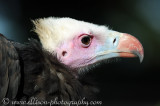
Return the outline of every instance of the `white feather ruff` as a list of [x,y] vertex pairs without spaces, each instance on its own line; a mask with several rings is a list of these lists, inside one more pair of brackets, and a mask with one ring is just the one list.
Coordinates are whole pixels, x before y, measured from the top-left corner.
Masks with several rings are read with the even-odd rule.
[[49,17],[47,18],[41,18],[33,21],[33,22],[35,26],[33,30],[37,33],[44,48],[50,52],[53,53],[57,47],[65,41],[68,41],[73,39],[77,34],[84,33],[88,34],[93,33],[94,33],[95,36],[101,35],[102,36],[98,38],[101,38],[103,41],[104,37],[103,35],[106,35],[108,30],[108,28],[104,26],[101,26],[90,23],[69,18],[61,18]]

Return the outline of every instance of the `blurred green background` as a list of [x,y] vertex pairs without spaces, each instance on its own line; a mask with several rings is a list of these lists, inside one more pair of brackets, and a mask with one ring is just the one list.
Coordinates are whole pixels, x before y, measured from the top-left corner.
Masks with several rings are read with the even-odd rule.
[[28,37],[37,37],[31,30],[33,25],[30,20],[33,19],[52,16],[59,17],[69,17],[94,23],[108,26],[111,29],[121,32],[129,33],[139,39],[142,44],[144,48],[144,61],[140,64],[138,58],[132,59],[119,59],[107,64],[108,65],[104,64],[97,68],[93,71],[88,74],[92,74],[99,87],[101,91],[98,96],[98,100],[103,100],[103,106],[160,106],[160,54],[160,0],[97,0],[89,0],[81,1],[83,0],[68,1],[70,0],[65,1],[59,0],[60,1],[46,0],[41,1],[17,0],[0,0],[0,33],[4,34],[8,38],[22,43],[27,42]]

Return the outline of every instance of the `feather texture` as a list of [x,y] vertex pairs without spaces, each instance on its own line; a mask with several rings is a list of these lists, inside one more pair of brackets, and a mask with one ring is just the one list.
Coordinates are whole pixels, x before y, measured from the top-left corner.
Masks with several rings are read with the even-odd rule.
[[7,97],[11,99],[15,99],[17,95],[20,83],[21,73],[20,71],[19,58],[18,54],[12,43],[6,39],[3,35],[0,34],[0,103],[2,102],[3,98]]
[[94,31],[94,33],[96,36],[101,35],[99,38],[102,40],[104,40],[104,36],[111,31],[106,27],[105,26],[101,26],[94,24],[82,21],[80,21],[70,18],[61,18],[49,17],[47,18],[42,18],[35,20],[32,21],[34,25],[34,27],[33,31],[36,32],[44,48],[48,51],[52,53],[53,52],[55,52],[57,46],[58,47],[61,43],[62,45],[63,41],[68,41],[74,38],[76,36],[74,35],[79,35],[83,33],[90,34]]
[[28,44],[22,48],[18,49],[18,51],[20,54],[24,63],[24,87],[23,93],[28,96],[24,97],[28,99],[27,100],[33,97],[35,97],[39,99],[40,100],[45,100],[50,101],[48,100],[53,100],[58,97],[58,100],[71,101],[77,100],[81,99],[85,97],[87,100],[91,100],[96,96],[94,96],[97,92],[98,94],[98,90],[94,85],[87,83],[83,83],[86,81],[79,80],[74,77],[70,72],[70,69],[64,65],[59,62],[55,56],[47,51],[44,50],[41,45],[37,40],[31,39],[29,43],[30,44]]
[[[0,51],[1,49],[0,58],[0,100],[2,101],[6,97],[10,99],[11,100],[22,100],[29,101],[32,97],[36,98],[40,101],[43,100],[48,101],[58,99],[56,100],[70,101],[74,101],[86,98],[85,100],[93,100],[95,94],[98,93],[98,89],[91,83],[87,83],[84,80],[75,78],[70,72],[72,71],[71,69],[64,65],[60,63],[54,55],[44,49],[43,48],[40,42],[34,39],[31,39],[28,44],[22,44],[11,41],[9,41],[1,35],[0,38]],[[2,102],[1,105],[3,105]]]

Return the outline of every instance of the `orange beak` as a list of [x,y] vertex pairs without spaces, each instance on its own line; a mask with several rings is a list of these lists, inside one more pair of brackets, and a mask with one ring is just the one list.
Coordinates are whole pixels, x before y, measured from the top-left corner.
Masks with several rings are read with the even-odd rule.
[[122,35],[119,40],[119,42],[117,48],[118,52],[120,57],[134,57],[138,56],[140,58],[140,62],[142,62],[144,55],[144,53],[143,48],[141,44],[135,37],[128,34],[124,34],[126,33],[122,34]]

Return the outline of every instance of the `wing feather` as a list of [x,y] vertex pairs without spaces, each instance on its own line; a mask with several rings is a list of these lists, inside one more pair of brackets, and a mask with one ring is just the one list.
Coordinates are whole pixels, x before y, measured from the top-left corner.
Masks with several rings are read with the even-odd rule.
[[21,75],[20,70],[19,57],[17,52],[12,43],[6,39],[3,35],[0,34],[0,100],[1,102],[3,98],[7,97],[11,99],[15,99],[18,91],[18,89],[20,82]]

